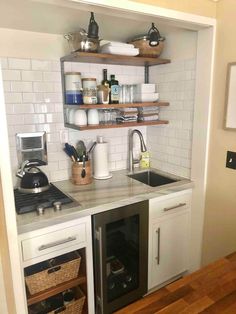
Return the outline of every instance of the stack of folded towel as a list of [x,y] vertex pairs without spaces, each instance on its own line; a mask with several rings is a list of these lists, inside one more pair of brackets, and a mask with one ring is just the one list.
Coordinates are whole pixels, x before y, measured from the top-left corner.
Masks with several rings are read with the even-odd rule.
[[159,107],[153,106],[151,107],[142,107],[138,108],[138,121],[157,121],[159,118]]
[[120,42],[111,41],[105,44],[100,47],[100,52],[103,53],[113,54],[120,55],[135,56],[139,54],[139,50],[138,48],[134,48],[134,45]]
[[117,122],[120,123],[129,122],[133,122],[137,121],[138,116],[138,112],[137,108],[124,108],[120,110],[119,113],[118,117],[116,119]]

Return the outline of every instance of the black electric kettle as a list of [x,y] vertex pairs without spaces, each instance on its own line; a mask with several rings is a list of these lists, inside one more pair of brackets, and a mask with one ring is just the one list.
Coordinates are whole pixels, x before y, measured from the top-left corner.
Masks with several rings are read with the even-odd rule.
[[16,176],[20,178],[21,179],[20,184],[18,190],[23,193],[39,193],[48,190],[50,186],[46,174],[41,171],[37,166],[47,165],[46,164],[45,162],[37,159],[33,159],[31,160],[27,160],[23,162],[20,168],[17,172]]

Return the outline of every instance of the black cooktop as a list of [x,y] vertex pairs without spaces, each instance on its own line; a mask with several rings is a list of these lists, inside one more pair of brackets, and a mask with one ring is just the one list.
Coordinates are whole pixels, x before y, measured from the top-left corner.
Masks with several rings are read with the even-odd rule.
[[54,202],[61,202],[61,204],[67,204],[72,202],[74,201],[62,192],[56,187],[52,184],[50,184],[50,186],[49,190],[40,193],[32,194],[26,194],[21,192],[20,193],[18,189],[14,189],[14,192],[16,211],[19,215],[20,214],[36,211],[38,206],[43,206],[43,208],[45,208],[52,207]]

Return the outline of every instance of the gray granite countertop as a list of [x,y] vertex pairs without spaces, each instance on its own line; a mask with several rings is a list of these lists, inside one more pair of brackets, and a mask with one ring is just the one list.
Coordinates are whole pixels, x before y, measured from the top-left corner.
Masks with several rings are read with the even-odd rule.
[[176,182],[157,187],[151,187],[136,180],[127,177],[128,171],[124,170],[112,172],[112,178],[105,180],[94,180],[90,185],[75,185],[70,182],[70,180],[59,181],[54,183],[59,189],[69,196],[73,198],[75,202],[69,205],[65,205],[61,211],[55,212],[50,208],[45,210],[45,214],[39,217],[36,212],[17,215],[18,234],[35,230],[56,224],[94,214],[144,200],[147,200],[156,197],[171,194],[186,189],[192,188],[194,184],[190,180],[175,176],[155,169],[155,172],[166,175],[171,178],[180,180]]

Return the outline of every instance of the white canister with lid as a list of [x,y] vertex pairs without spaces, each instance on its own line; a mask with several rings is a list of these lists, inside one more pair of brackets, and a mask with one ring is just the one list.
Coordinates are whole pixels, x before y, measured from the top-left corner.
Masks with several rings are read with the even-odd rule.
[[96,89],[97,87],[96,78],[82,78],[82,88],[85,89]]
[[65,103],[68,104],[82,104],[82,90],[81,73],[79,72],[66,72],[65,75]]
[[83,103],[86,104],[97,104],[97,89],[96,78],[84,78],[82,79],[83,95]]

